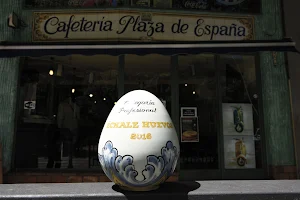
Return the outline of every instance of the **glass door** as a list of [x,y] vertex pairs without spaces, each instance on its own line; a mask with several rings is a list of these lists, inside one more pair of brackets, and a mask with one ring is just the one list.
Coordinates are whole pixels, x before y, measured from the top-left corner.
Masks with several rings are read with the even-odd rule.
[[265,170],[263,142],[264,137],[262,133],[262,116],[260,110],[261,103],[260,98],[260,93],[258,85],[258,75],[259,75],[256,64],[256,57],[253,55],[232,55],[228,54],[218,56],[217,60],[219,73],[220,87],[220,104],[222,121],[220,135],[223,152],[222,159],[222,179],[263,179],[265,176]]
[[179,117],[180,127],[179,129],[181,146],[180,169],[180,180],[192,180],[215,179],[221,179],[220,160],[220,153],[218,131],[218,100],[217,77],[215,61],[215,56],[212,54],[200,54],[198,55],[182,55],[178,56],[178,73],[179,95]]
[[161,100],[165,106],[169,114],[171,115],[171,96],[170,73],[170,56],[165,56],[154,54],[150,54],[143,56],[129,54],[125,56],[124,75],[124,88],[125,94],[131,91],[136,90],[140,90],[138,89],[149,91]]

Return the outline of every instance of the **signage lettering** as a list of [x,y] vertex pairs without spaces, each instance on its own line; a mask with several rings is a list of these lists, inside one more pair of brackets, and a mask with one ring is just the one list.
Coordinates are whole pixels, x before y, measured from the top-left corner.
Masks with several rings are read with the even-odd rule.
[[[55,13],[51,14],[47,13],[35,14],[38,19],[34,19],[34,26],[33,37],[35,41],[48,40],[60,40],[71,39],[86,40],[90,39],[107,40],[105,39],[116,40],[140,40],[146,38],[153,40],[188,40],[192,41],[215,40],[249,40],[253,39],[253,18],[249,17],[238,17],[228,18],[201,16],[181,16],[169,14],[146,13],[131,12],[131,14],[118,12],[108,12],[106,13],[85,13],[71,14]],[[151,16],[144,20],[144,16]]]
[[239,36],[243,37],[246,36],[246,31],[245,27],[241,26],[237,26],[236,24],[232,24],[229,26],[223,26],[209,25],[205,25],[205,21],[203,19],[199,19],[197,22],[197,24],[194,31],[196,36],[200,37],[204,35],[208,35],[210,36],[210,40],[212,40],[215,35],[219,35],[224,36],[224,35],[229,36]]
[[[112,21],[107,20],[106,22],[105,17],[102,17],[102,20],[96,21],[87,21],[84,17],[78,21],[74,21],[75,16],[73,14],[69,19],[68,23],[62,21],[57,17],[52,17],[47,20],[46,21],[44,27],[44,31],[48,34],[52,35],[57,33],[58,32],[64,32],[65,34],[65,38],[69,38],[69,33],[70,31],[74,32],[81,31],[79,32],[100,31],[112,31]],[[49,28],[53,28],[54,26],[54,31],[50,31],[52,30]]]
[[139,122],[109,122],[106,124],[106,128],[139,128],[140,126],[138,125],[142,125],[141,127],[144,128],[172,128],[174,127],[172,123],[168,122],[154,122],[144,121],[139,124]]
[[207,9],[209,5],[208,5],[207,1],[200,0],[198,1],[188,0],[184,2],[184,7],[186,8],[197,9],[201,9],[205,10]]
[[121,34],[128,30],[130,30],[134,32],[136,31],[140,32],[144,32],[147,33],[147,36],[151,36],[155,33],[163,33],[164,31],[164,24],[160,22],[155,23],[150,21],[146,22],[140,20],[140,16],[136,17],[128,15],[129,16],[124,16],[120,19],[119,23],[121,26],[121,30],[117,31],[117,34]]

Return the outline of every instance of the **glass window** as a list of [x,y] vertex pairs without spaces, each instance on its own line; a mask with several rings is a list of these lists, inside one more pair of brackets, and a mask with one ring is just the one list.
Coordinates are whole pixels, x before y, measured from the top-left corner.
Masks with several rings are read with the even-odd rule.
[[190,10],[198,11],[219,12],[251,13],[260,13],[261,7],[261,0],[238,0],[234,1],[220,0],[24,0],[25,8],[31,9],[40,8],[51,9],[74,8],[102,8],[117,7],[140,8],[146,8],[167,9]]
[[125,5],[126,4],[126,0],[25,0],[25,8],[55,8],[59,9],[64,8],[92,8],[111,7],[120,7]]
[[17,129],[16,160],[16,168],[74,168],[80,169],[95,168],[101,168],[99,164],[97,151],[99,138],[102,128],[110,111],[117,100],[117,75],[118,57],[104,55],[90,56],[73,55],[62,57],[52,57],[48,56],[36,58],[26,58],[21,73],[21,84],[19,102],[19,121]]
[[207,11],[218,12],[227,12],[246,13],[259,13],[260,11],[260,0],[240,0],[236,1],[218,0],[173,0],[173,8],[189,10]]
[[145,56],[131,55],[126,55],[125,58],[125,86],[124,84],[125,93],[129,92],[133,90],[141,89],[146,90],[150,92],[156,96],[163,102],[166,107],[171,117],[171,97],[170,74],[170,56],[165,56],[154,54],[145,55]]
[[219,64],[220,63],[222,98],[223,126],[224,154],[225,169],[239,169],[262,168],[262,149],[261,151],[260,125],[259,121],[260,115],[258,106],[260,101],[257,84],[255,60],[255,56],[245,55],[221,55]]
[[[179,56],[178,60],[179,88],[179,106],[181,119],[180,128],[181,151],[180,169],[218,169],[218,140],[217,129],[218,125],[216,120],[217,114],[217,107],[216,72],[213,55],[200,54],[198,55],[191,55]],[[188,109],[196,109],[196,114],[194,115],[195,111],[191,111]]]

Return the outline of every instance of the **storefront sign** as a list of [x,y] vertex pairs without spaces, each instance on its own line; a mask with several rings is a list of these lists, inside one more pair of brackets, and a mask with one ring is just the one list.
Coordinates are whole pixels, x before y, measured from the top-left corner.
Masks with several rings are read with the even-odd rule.
[[219,40],[249,40],[254,39],[253,21],[253,17],[233,17],[229,18],[209,16],[193,15],[186,15],[180,16],[171,14],[153,13],[127,12],[109,12],[67,13],[34,13],[33,36],[33,41],[39,41],[96,40],[129,40],[134,41],[138,40],[169,41],[196,41]]

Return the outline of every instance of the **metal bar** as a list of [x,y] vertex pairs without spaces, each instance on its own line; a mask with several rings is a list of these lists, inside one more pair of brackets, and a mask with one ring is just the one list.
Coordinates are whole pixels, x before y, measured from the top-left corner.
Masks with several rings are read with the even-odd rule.
[[124,69],[125,65],[125,55],[121,55],[119,56],[118,73],[118,80],[117,82],[118,86],[117,84],[118,92],[118,98],[121,98],[124,94],[124,86],[125,80],[124,82],[125,73]]
[[146,49],[169,48],[221,48],[233,48],[238,47],[238,48],[242,47],[246,48],[253,47],[295,47],[296,42],[277,42],[275,43],[228,43],[224,44],[222,43],[200,44],[137,44],[115,45],[22,45],[0,45],[0,50],[27,50],[58,49],[64,50],[71,49],[138,49],[142,48]]

